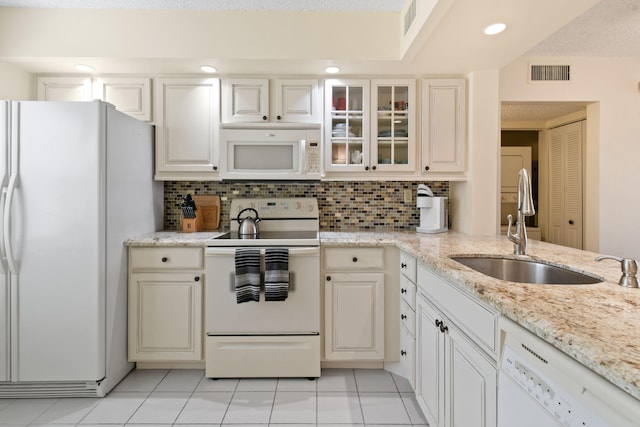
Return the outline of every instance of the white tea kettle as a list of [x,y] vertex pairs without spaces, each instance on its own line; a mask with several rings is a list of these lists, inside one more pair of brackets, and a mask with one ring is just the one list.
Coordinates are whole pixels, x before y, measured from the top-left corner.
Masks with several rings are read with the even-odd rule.
[[[255,236],[259,233],[259,229],[258,224],[261,220],[256,210],[252,208],[245,208],[239,212],[236,219],[239,224],[238,234],[241,236]],[[253,211],[256,217],[248,216],[241,218],[241,215],[246,211]]]

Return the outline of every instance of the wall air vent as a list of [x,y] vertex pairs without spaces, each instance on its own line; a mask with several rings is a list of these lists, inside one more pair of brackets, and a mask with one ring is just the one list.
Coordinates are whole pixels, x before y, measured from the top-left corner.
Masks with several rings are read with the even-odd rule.
[[411,26],[415,20],[416,16],[416,1],[418,0],[412,0],[411,4],[410,4],[404,17],[404,34],[406,35],[411,27]]
[[566,82],[570,81],[570,65],[530,65],[530,81],[533,82],[553,81],[560,82]]

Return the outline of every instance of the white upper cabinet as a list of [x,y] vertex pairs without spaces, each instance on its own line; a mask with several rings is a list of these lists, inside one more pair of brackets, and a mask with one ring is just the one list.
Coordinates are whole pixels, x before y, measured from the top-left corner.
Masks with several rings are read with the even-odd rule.
[[318,81],[310,79],[276,79],[271,82],[267,79],[225,79],[223,83],[222,104],[222,123],[320,123],[321,119],[318,91]]
[[51,77],[37,77],[37,99],[48,101],[90,101],[95,99],[102,100],[114,105],[117,110],[143,121],[151,121],[151,79],[139,77],[67,77],[51,76]]
[[155,79],[154,94],[156,117],[156,180],[186,180],[195,179],[206,180],[219,179],[218,151],[219,141],[219,78],[168,78],[164,79]]
[[453,175],[464,175],[466,168],[466,88],[465,79],[423,79],[422,84],[422,165],[423,175],[431,177]]
[[372,80],[371,102],[373,107],[371,113],[372,134],[371,155],[370,163],[372,170],[400,172],[415,172],[416,159],[415,104],[415,80]]
[[50,101],[90,101],[94,99],[92,91],[92,78],[84,76],[80,77],[37,77],[37,100]]
[[112,104],[116,107],[116,109],[142,121],[151,121],[151,82],[149,78],[119,77],[100,77],[94,80],[94,97]]

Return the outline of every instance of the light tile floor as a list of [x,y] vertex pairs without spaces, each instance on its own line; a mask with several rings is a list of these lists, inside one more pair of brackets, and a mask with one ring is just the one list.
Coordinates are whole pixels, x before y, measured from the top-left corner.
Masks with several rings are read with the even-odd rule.
[[226,425],[258,427],[262,425],[289,427],[368,425],[387,426],[427,425],[407,380],[383,370],[323,369],[321,377],[316,380],[300,379],[228,379],[212,380],[204,377],[204,370],[134,370],[104,398],[22,399],[0,399],[0,427],[50,426],[55,427],[117,427],[121,426],[144,427],[203,427]]

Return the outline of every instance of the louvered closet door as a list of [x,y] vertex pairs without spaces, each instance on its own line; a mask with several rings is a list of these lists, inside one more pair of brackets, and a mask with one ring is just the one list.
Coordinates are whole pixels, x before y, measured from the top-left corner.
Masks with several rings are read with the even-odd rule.
[[581,121],[550,130],[550,227],[549,240],[553,243],[582,249],[583,241],[583,159],[582,150],[585,121]]

